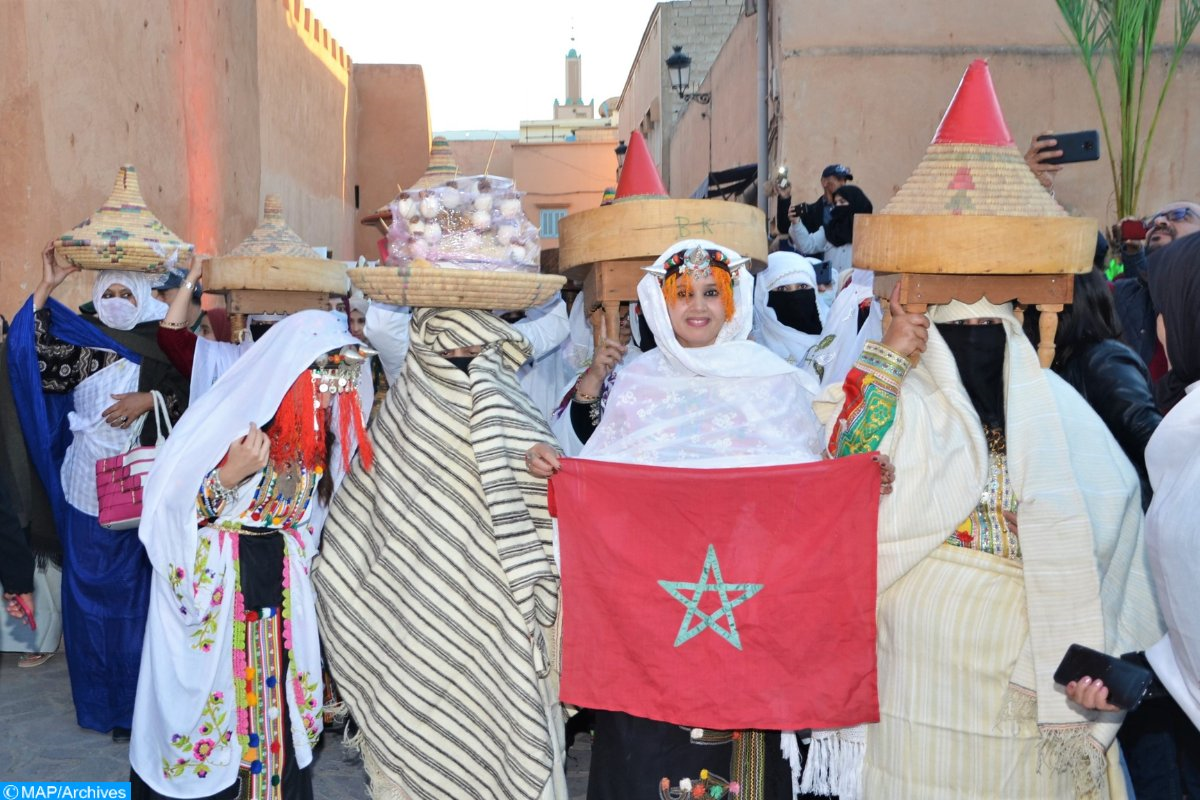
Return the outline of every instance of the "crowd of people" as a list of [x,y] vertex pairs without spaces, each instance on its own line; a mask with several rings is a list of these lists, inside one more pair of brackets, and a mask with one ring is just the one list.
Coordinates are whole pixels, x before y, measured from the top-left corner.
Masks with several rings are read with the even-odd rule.
[[[74,270],[45,248],[42,281],[7,329],[0,411],[6,418],[0,488],[0,578],[9,615],[41,628],[22,666],[39,664],[56,650],[61,627],[78,725],[129,742],[134,797],[312,798],[313,754],[333,709],[349,717],[376,798],[563,798],[572,714],[557,698],[560,582],[547,485],[568,457],[667,467],[724,469],[877,454],[882,490],[878,511],[878,721],[853,728],[797,731],[712,731],[608,709],[582,710],[594,735],[589,798],[688,797],[711,774],[744,776],[720,790],[743,798],[1200,797],[1200,634],[1191,504],[1200,476],[1200,209],[1172,202],[1146,217],[1144,241],[1098,236],[1095,268],[1075,277],[1074,300],[1061,317],[1051,369],[1037,362],[1038,311],[989,302],[951,302],[918,314],[874,293],[873,273],[853,267],[854,218],[874,211],[845,164],[823,170],[820,199],[793,204],[789,187],[777,187],[776,236],[764,271],[718,241],[680,240],[649,266],[616,331],[602,329],[582,296],[556,298],[511,320],[486,310],[396,307],[353,296],[338,311],[310,310],[256,324],[237,342],[223,308],[200,308],[199,261],[157,286],[149,273],[101,271],[78,314],[52,297]],[[145,483],[140,527],[117,531],[100,525],[95,462],[161,441]],[[1134,712],[1115,706],[1100,675],[1057,683],[1055,669],[1074,642],[1151,667],[1158,689]],[[1054,140],[1035,142],[1025,158],[1050,189]],[[1113,255],[1125,271],[1110,281]]]

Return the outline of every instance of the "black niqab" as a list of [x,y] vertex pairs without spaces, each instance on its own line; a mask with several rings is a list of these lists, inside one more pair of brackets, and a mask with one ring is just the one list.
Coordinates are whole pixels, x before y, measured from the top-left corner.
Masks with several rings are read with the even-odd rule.
[[838,189],[835,193],[835,198],[840,197],[846,200],[847,205],[833,205],[830,222],[825,226],[826,239],[833,247],[853,243],[853,217],[858,214],[869,214],[873,212],[873,206],[863,191],[856,186],[847,184]]
[[822,329],[815,288],[790,291],[773,290],[768,292],[767,306],[774,310],[779,322],[803,334],[819,334]]
[[1003,430],[1005,426],[1004,381],[1004,368],[1007,340],[1006,328],[1001,324],[970,325],[946,323],[938,323],[937,328],[954,356],[963,385],[983,424],[990,428]]
[[456,356],[454,357],[445,357],[447,361],[457,368],[465,374],[469,374],[469,367],[475,356]]

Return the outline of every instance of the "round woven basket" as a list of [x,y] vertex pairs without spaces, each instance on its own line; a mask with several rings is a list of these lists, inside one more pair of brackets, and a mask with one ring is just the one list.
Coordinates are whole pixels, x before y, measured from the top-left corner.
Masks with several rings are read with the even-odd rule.
[[348,269],[350,282],[372,299],[403,306],[417,307],[521,310],[543,304],[564,286],[564,276],[535,273],[469,270],[451,267],[435,267],[426,262],[414,262],[410,265],[397,267],[362,267]]
[[974,275],[1049,275],[1087,272],[1091,267],[1096,241],[1096,224],[1094,220],[1074,217],[901,215],[890,214],[856,215],[853,261],[855,267],[882,273],[908,273]]
[[58,259],[81,269],[165,272],[173,257],[177,263],[194,250],[193,245],[184,242],[161,222],[147,207],[141,195],[136,170],[131,164],[119,168],[112,193],[102,206],[87,219],[55,241],[55,252]]
[[247,238],[226,255],[207,260],[204,265],[203,282],[207,291],[222,292],[237,290],[251,290],[319,292],[341,294],[347,291],[344,262],[320,258],[314,249],[288,226],[283,215],[282,201],[278,195],[268,194],[265,199],[263,220]]

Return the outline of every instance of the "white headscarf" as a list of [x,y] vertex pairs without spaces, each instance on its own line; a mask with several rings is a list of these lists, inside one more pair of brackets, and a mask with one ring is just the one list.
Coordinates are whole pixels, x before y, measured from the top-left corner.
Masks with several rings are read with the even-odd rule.
[[[817,284],[815,267],[820,261],[791,252],[779,251],[768,255],[768,267],[756,277],[754,289],[754,316],[753,339],[796,366],[802,366],[807,351],[820,340],[820,334],[806,334],[779,321],[775,310],[768,305],[770,292],[783,286],[806,282],[813,290],[815,303]],[[817,302],[818,313],[823,326],[826,320],[826,309]]]
[[[153,278],[150,274],[142,272],[103,270],[97,273],[92,293],[92,301],[101,322],[108,327],[119,330],[130,330],[140,323],[162,320],[168,311],[167,305],[152,296]],[[115,310],[112,306],[129,301],[112,298],[106,300],[101,296],[112,284],[120,284],[128,288],[133,293],[136,307],[133,312],[126,312],[118,306]]]
[[[723,325],[713,346],[685,349],[674,334],[658,276],[648,275],[637,285],[641,306],[658,346],[619,371],[599,425],[580,455],[585,458],[632,463],[697,467],[717,467],[801,463],[819,459],[821,433],[811,407],[816,381],[761,345],[748,341],[753,315],[753,287],[744,267],[734,283],[735,316]],[[704,240],[684,240],[673,245],[655,262],[659,268],[673,254],[696,247],[722,251],[733,264],[741,258],[736,252]]]
[[[299,374],[325,353],[358,342],[329,312],[308,309],[289,316],[272,327],[265,336],[234,363],[200,399],[192,403],[158,453],[146,487],[142,523],[138,533],[155,570],[164,570],[167,563],[191,565],[194,561],[198,538],[195,518],[196,495],[206,474],[217,465],[235,439],[246,434],[251,421],[261,427],[274,417],[283,398]],[[330,457],[331,468],[341,463],[339,459]]]
[[[817,374],[823,389],[832,384],[841,384],[868,341],[882,339],[882,312],[879,302],[873,300],[874,272],[867,270],[854,269],[843,276],[845,284],[838,293],[824,320],[824,326],[818,341],[805,356],[805,364]],[[860,304],[871,299],[870,312],[861,329],[857,325]]]

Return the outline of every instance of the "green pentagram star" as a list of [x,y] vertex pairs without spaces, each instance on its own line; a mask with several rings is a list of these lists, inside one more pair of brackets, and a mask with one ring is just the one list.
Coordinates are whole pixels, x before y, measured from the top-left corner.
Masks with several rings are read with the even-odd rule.
[[[732,584],[723,581],[714,546],[709,544],[700,579],[694,583],[659,580],[660,586],[684,605],[687,610],[673,646],[678,647],[691,639],[707,628],[719,635],[737,649],[742,649],[732,609],[755,595],[763,588],[763,584],[742,583]],[[721,610],[708,615],[699,609],[699,603],[705,593],[714,590],[721,599]],[[729,592],[742,592],[736,599],[730,599]],[[691,598],[685,597],[680,590],[688,590],[693,593]],[[727,617],[728,627],[722,627],[719,620]],[[693,617],[699,617],[701,621],[691,628]],[[710,572],[716,583],[709,583]]]

